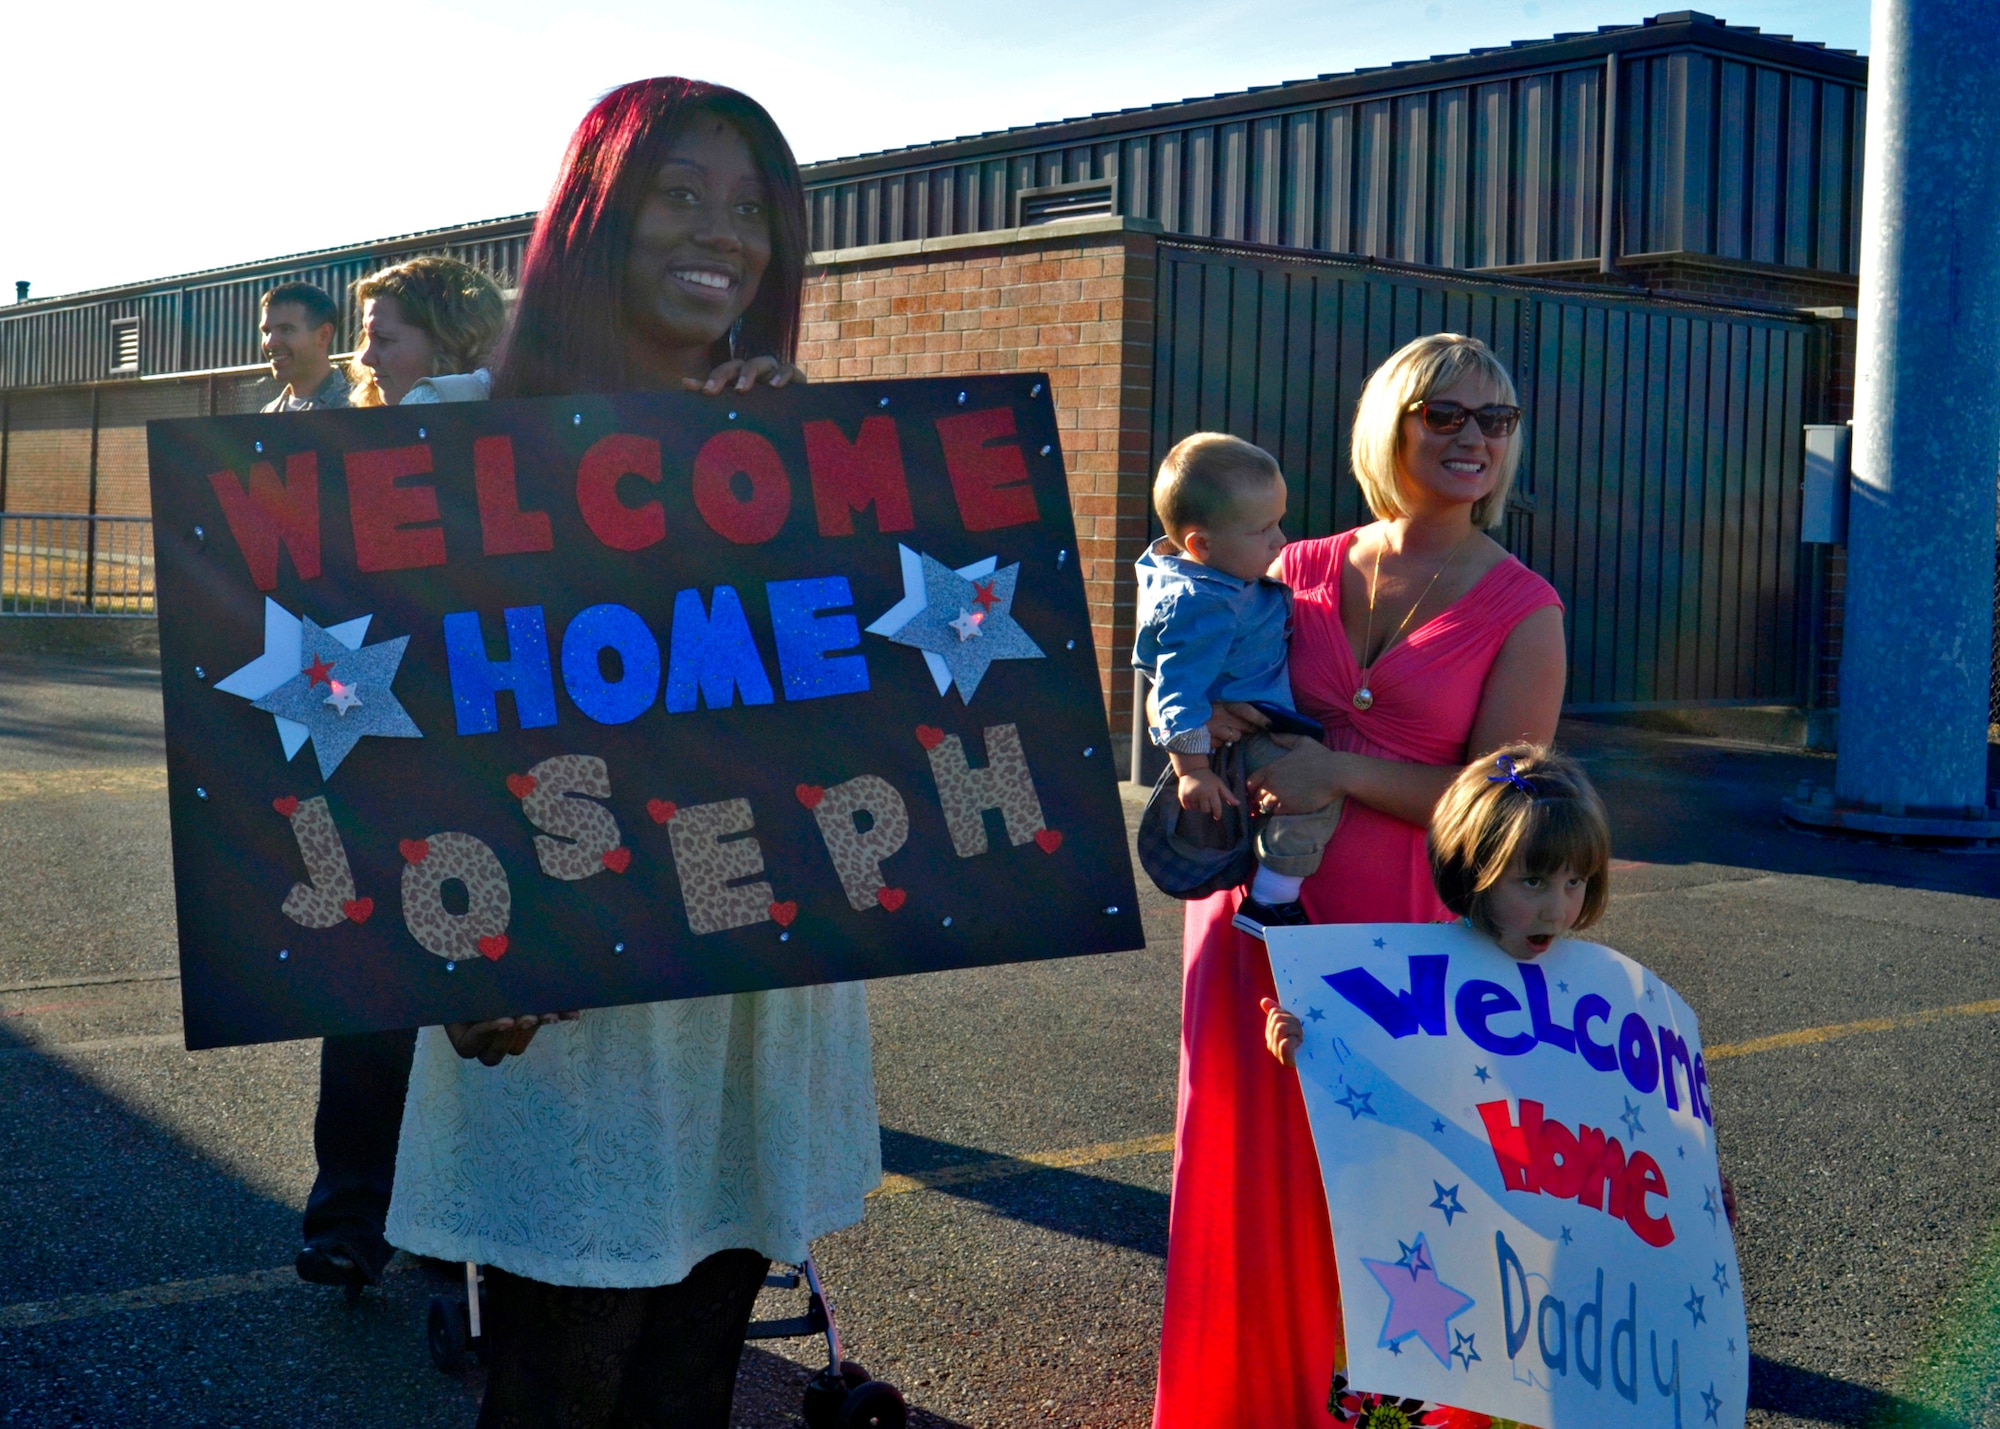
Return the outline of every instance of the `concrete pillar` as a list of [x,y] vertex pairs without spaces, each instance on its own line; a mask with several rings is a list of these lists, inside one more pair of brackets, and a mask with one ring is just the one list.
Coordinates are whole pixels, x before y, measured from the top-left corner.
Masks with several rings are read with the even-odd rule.
[[1868,84],[1857,375],[1836,801],[1896,816],[1971,811],[1985,806],[1997,482],[2000,478],[2000,0],[1873,0]]

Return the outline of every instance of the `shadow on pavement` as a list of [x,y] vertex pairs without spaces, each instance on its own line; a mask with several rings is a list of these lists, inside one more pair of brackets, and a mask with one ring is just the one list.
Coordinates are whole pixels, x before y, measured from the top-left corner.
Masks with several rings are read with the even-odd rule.
[[[422,1335],[431,1280],[401,1268],[352,1307],[337,1292],[298,1284],[280,1273],[297,1249],[298,1210],[262,1192],[142,1110],[146,1101],[204,1097],[221,1085],[212,1072],[191,1074],[173,1049],[106,1054],[133,1058],[117,1066],[116,1081],[135,1088],[129,1098],[0,1028],[0,1241],[8,1250],[0,1306],[0,1425],[355,1426],[464,1426],[473,1416],[467,1386],[432,1371]],[[192,1125],[270,1114],[255,1094],[257,1076],[237,1074],[254,1095],[225,1094],[173,1108]],[[268,1277],[221,1296],[186,1284],[209,1277],[249,1277],[258,1271]],[[261,1138],[232,1131],[230,1139],[254,1157]]]
[[1751,1365],[1748,1402],[1749,1408],[1847,1429],[1973,1429],[1958,1420],[1940,1414],[1886,1392],[1753,1355]]
[[[1050,1231],[1162,1258],[1166,1253],[1168,1194],[1072,1170],[1021,1166],[1002,1175],[958,1181],[943,1179],[931,1187],[933,1192],[977,1203],[1004,1217]],[[883,1127],[881,1133],[883,1164],[886,1173],[916,1176],[996,1160],[990,1152]]]
[[1808,875],[1909,888],[1990,896],[2000,872],[2000,855],[1955,852],[1812,834],[1789,826],[1781,818],[1781,801],[1804,780],[1830,784],[1835,763],[1825,755],[1644,731],[1568,718],[1560,728],[1558,743],[1586,766],[1612,814],[1615,857],[1657,864],[1708,864],[1780,874]]
[[[164,757],[163,733],[156,704],[149,704],[139,718],[132,717],[130,701],[121,704],[122,713],[106,712],[89,698],[94,691],[157,697],[159,674],[156,666],[63,656],[0,654],[0,740],[34,754],[85,763],[161,762]],[[13,675],[32,680],[36,687],[27,698],[15,692]],[[62,699],[52,702],[48,693],[52,686],[62,690]]]

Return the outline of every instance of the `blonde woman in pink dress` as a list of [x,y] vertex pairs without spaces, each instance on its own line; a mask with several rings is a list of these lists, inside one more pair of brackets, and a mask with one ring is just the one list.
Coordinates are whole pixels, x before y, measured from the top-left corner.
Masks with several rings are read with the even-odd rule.
[[[1442,333],[1408,343],[1370,376],[1357,411],[1352,444],[1355,473],[1377,522],[1329,537],[1287,545],[1272,571],[1295,591],[1290,671],[1297,708],[1326,726],[1326,743],[1305,742],[1251,778],[1268,807],[1301,813],[1343,800],[1343,817],[1301,899],[1312,923],[1429,922],[1450,918],[1433,891],[1423,839],[1434,804],[1468,760],[1507,743],[1553,741],[1568,668],[1559,596],[1485,533],[1500,522],[1520,452],[1518,403],[1509,373],[1480,341]],[[1186,917],[1182,1056],[1162,1349],[1154,1429],[1232,1429],[1364,1422],[1370,1406],[1347,1391],[1336,1268],[1322,1183],[1296,1075],[1265,1051],[1262,1000],[1275,994],[1263,944],[1230,926],[1241,890],[1189,904]],[[1402,1400],[1399,1423],[1478,1429],[1485,1416]],[[1248,707],[1223,706],[1209,727],[1219,741],[1239,737],[1263,718]]]

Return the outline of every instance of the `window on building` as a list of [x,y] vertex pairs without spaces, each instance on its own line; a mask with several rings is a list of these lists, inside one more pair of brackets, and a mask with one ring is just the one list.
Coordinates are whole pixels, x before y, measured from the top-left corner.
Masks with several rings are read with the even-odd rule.
[[140,361],[140,346],[139,323],[137,319],[113,321],[111,325],[111,371],[115,374],[138,373]]

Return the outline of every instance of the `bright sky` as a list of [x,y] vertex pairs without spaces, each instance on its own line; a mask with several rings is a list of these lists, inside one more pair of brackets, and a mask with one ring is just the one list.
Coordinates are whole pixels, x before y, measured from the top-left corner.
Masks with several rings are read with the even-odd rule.
[[[751,0],[697,6],[669,0],[411,0],[387,7],[114,0],[23,5],[9,11],[0,111],[5,173],[0,200],[0,301],[24,278],[41,297],[526,211],[541,204],[570,130],[597,95],[630,78],[677,72],[741,87],[772,110],[803,162],[1621,23],[1659,11],[1596,0],[949,0]],[[1866,52],[1868,0],[1752,0],[1722,11],[1730,21]]]

